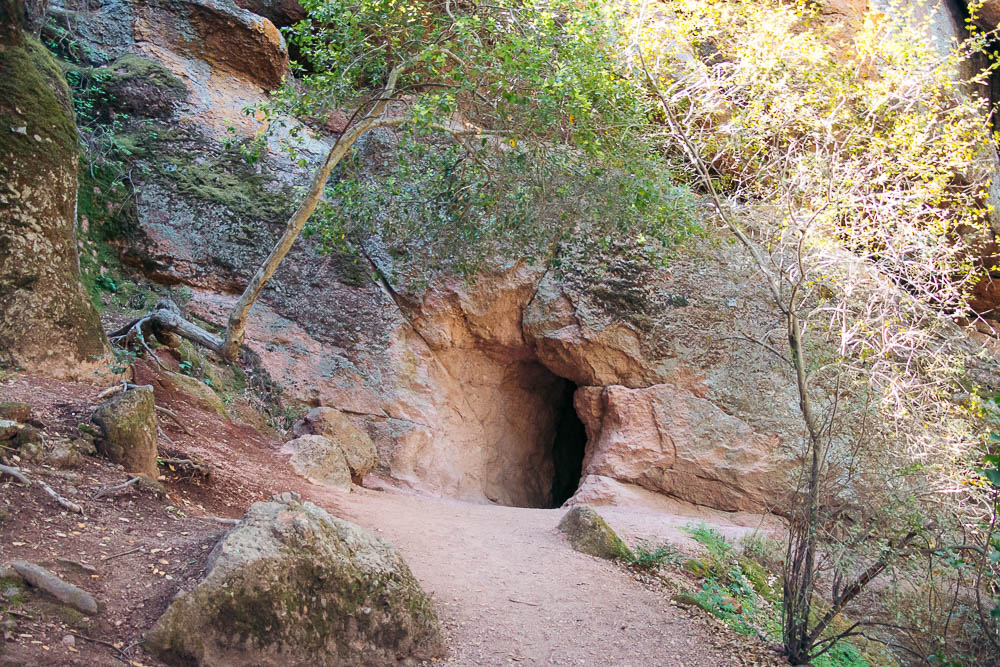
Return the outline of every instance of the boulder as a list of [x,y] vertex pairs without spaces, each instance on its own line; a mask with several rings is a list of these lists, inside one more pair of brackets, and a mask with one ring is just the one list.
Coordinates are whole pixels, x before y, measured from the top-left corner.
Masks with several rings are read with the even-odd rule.
[[206,576],[191,590],[182,592],[147,634],[147,647],[169,664],[238,665],[313,665],[322,666],[394,664],[398,661],[428,659],[443,654],[443,643],[434,607],[395,548],[352,524],[336,518],[309,502],[300,503],[294,494],[283,494],[272,501],[253,504],[241,522],[222,538],[209,556]]
[[277,26],[283,27],[304,19],[308,15],[297,0],[237,0],[236,4],[242,8],[268,19]]
[[186,395],[190,402],[202,408],[216,413],[221,417],[228,419],[228,415],[225,404],[216,392],[202,381],[196,378],[176,372],[166,371],[157,378],[162,384],[172,390]]
[[577,505],[570,509],[559,523],[559,530],[566,535],[571,545],[576,551],[601,558],[612,560],[631,560],[633,556],[631,551],[594,509],[585,505]]
[[153,391],[148,387],[139,387],[115,395],[100,405],[91,418],[102,429],[102,436],[96,443],[99,452],[111,461],[122,464],[127,471],[144,475],[153,479],[159,478],[156,460],[158,430]]
[[60,379],[93,380],[95,372],[108,370],[108,343],[96,311],[81,285],[74,228],[75,223],[78,159],[78,140],[69,91],[60,66],[41,43],[22,31],[25,10],[20,0],[4,0],[0,13],[0,79],[0,367],[12,367]]
[[777,436],[756,431],[744,421],[723,411],[719,406],[678,385],[661,384],[634,389],[618,386],[580,388],[574,396],[575,408],[587,431],[588,447],[582,475],[605,477],[698,504],[730,511],[767,511],[775,507],[788,487],[785,470],[794,469]]
[[10,420],[22,423],[28,422],[31,418],[31,408],[28,403],[20,401],[5,401],[0,403],[0,420]]
[[315,484],[330,486],[343,489],[349,489],[352,481],[349,465],[341,448],[324,436],[316,435],[304,435],[285,443],[282,452],[291,455],[290,463],[296,472]]
[[297,435],[313,434],[323,436],[338,446],[344,454],[353,479],[359,483],[363,477],[374,469],[378,462],[378,456],[374,442],[366,433],[357,428],[345,414],[338,410],[327,407],[317,407],[308,412],[305,417],[293,426],[293,433]]

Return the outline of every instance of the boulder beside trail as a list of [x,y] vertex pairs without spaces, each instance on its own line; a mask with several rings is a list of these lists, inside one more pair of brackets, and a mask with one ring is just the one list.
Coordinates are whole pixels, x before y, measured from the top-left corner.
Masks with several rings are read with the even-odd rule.
[[378,456],[375,444],[368,434],[356,427],[346,415],[340,411],[329,407],[318,407],[311,410],[298,422],[293,427],[293,433],[298,436],[311,434],[323,436],[338,446],[343,453],[355,482],[360,483],[361,479],[375,468],[378,462]]
[[439,623],[431,601],[422,590],[396,549],[353,524],[337,519],[310,502],[300,502],[296,494],[287,493],[252,505],[241,522],[222,538],[209,557],[206,576],[194,589],[179,595],[147,635],[147,646],[169,664],[236,665],[386,665],[409,659],[430,659],[444,652]]
[[349,489],[351,485],[351,472],[342,449],[327,438],[319,435],[305,435],[286,442],[282,450],[285,454],[291,454],[290,463],[296,472],[313,483],[343,489]]
[[601,558],[612,560],[618,559],[631,561],[632,553],[629,549],[604,520],[593,508],[585,505],[577,505],[568,511],[559,524],[559,530],[566,535],[571,545],[576,551]]
[[152,479],[158,479],[157,458],[157,438],[158,432],[153,391],[148,387],[139,387],[115,395],[100,405],[91,418],[101,429],[103,436],[95,441],[99,452],[113,462],[123,465],[127,471],[144,475]]

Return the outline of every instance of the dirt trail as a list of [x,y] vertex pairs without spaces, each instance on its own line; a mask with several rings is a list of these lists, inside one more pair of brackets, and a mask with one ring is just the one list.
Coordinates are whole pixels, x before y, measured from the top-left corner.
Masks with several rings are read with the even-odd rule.
[[736,657],[708,632],[705,621],[670,605],[667,597],[636,582],[619,566],[574,552],[555,528],[565,511],[489,506],[360,489],[350,494],[318,490],[308,494],[319,504],[391,541],[403,554],[414,573],[437,602],[452,652],[444,665],[518,665],[711,666],[738,664]]

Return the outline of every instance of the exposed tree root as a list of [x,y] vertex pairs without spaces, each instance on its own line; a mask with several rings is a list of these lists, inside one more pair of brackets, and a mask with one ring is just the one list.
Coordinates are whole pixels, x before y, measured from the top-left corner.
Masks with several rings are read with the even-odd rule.
[[145,351],[148,356],[159,364],[158,360],[149,347],[148,341],[155,338],[165,345],[175,345],[179,336],[211,350],[224,357],[224,340],[185,319],[176,304],[167,298],[159,301],[151,312],[108,334],[109,339],[112,343],[125,348],[137,346]]
[[188,435],[195,435],[186,425],[182,423],[177,414],[171,410],[165,407],[157,405],[155,406],[156,410],[162,413],[168,417],[182,430]]
[[136,483],[140,480],[140,477],[136,476],[123,483],[116,485],[100,488],[92,497],[94,500],[98,499],[113,491],[122,490]]
[[[83,509],[75,503],[64,498],[57,493],[48,485],[44,482],[39,480],[35,482],[42,490],[56,501],[59,505],[65,509],[76,513],[83,514]],[[25,485],[30,487],[32,483],[19,469],[7,466],[0,465],[0,475],[5,474],[12,477]]]

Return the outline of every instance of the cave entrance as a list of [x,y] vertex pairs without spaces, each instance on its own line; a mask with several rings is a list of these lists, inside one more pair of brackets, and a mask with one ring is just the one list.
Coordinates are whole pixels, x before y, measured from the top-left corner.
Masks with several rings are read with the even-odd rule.
[[552,457],[554,468],[551,497],[552,497],[552,507],[558,508],[576,492],[581,479],[587,439],[585,427],[576,412],[573,401],[574,394],[578,388],[576,384],[567,380],[564,387],[556,423],[556,429],[552,447]]

